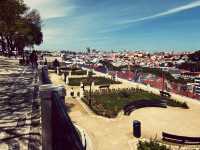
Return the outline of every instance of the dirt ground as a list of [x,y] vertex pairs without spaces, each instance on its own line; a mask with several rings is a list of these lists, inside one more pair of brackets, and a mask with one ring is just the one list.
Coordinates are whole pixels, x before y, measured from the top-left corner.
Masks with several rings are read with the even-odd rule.
[[[109,119],[98,116],[87,112],[87,106],[83,107],[84,104],[75,99],[66,98],[66,103],[70,108],[69,114],[72,120],[77,124],[87,131],[92,141],[95,150],[135,150],[136,148],[137,139],[133,137],[132,132],[133,132],[132,125],[133,120],[137,120],[141,121],[142,129],[142,138],[147,139],[157,137],[159,140],[163,131],[174,134],[186,136],[200,136],[200,120],[199,116],[200,112],[200,102],[195,101],[186,101],[191,109],[185,109],[169,107],[167,109],[161,108],[144,108],[136,110],[129,116],[120,115],[114,119]],[[54,85],[55,84],[60,85],[60,84],[65,85],[65,84],[61,79],[61,77],[55,74],[50,74],[50,77]],[[122,85],[116,85],[119,87],[131,87],[131,85],[127,83],[122,83]],[[116,88],[113,84],[111,88]],[[71,87],[66,86],[66,90]]]

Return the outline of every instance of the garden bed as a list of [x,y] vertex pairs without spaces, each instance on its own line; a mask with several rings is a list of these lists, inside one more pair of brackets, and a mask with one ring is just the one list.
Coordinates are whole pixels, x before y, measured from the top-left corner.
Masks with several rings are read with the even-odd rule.
[[[92,106],[89,106],[96,114],[110,118],[112,118],[116,117],[119,112],[123,110],[124,106],[125,106],[131,102],[141,100],[159,100],[163,99],[161,96],[138,89],[130,88],[132,89],[125,89],[113,90],[115,89],[109,90],[105,90],[92,92]],[[188,107],[186,103],[178,102],[174,100],[165,98],[168,106],[185,108],[189,108]],[[85,98],[83,98],[83,100],[88,106],[89,104],[90,93],[87,90],[85,93]]]

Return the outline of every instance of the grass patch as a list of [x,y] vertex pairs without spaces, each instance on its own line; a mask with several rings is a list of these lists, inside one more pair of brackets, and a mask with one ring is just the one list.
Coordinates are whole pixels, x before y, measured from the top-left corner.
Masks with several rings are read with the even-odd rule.
[[[161,96],[138,89],[131,88],[129,89],[124,89],[114,90],[116,89],[105,90],[92,92],[92,107],[89,106],[96,114],[110,118],[112,118],[116,117],[118,113],[122,110],[123,110],[124,106],[125,106],[131,102],[141,100],[159,100],[163,99]],[[179,107],[186,108],[187,104],[185,103],[178,102],[170,99],[166,99],[167,101],[167,105],[175,107]],[[90,93],[87,91],[86,91],[83,100],[88,106],[89,104]]]
[[[92,93],[92,106],[91,108],[96,114],[104,116],[110,118],[116,117],[118,113],[122,110],[124,106],[133,101],[136,101],[142,99],[155,99],[159,100],[160,98],[161,97],[154,94],[143,91],[139,89],[123,89],[121,90],[103,90],[102,92],[98,91]],[[88,102],[89,96],[89,92],[85,92],[85,98],[82,100],[87,104],[89,104],[89,100]]]
[[137,150],[172,150],[170,148],[166,148],[168,147],[164,145],[159,143],[157,140],[154,140],[150,139],[150,141],[139,141],[139,143],[137,145]]
[[[121,82],[112,80],[104,77],[92,77],[92,80],[95,82],[95,85],[99,85],[112,84],[121,84]],[[84,77],[82,78],[69,78],[69,85],[72,86],[80,86],[80,82],[82,82],[86,85],[90,85],[89,84],[88,80],[91,79],[91,78]]]

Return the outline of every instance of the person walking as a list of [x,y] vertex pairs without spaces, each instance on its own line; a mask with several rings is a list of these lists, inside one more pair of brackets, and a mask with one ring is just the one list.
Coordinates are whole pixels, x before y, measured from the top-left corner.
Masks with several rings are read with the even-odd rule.
[[44,65],[47,65],[47,58],[45,58]]
[[37,54],[35,50],[33,50],[30,56],[30,59],[31,65],[33,69],[37,69],[38,67],[38,63],[37,62],[38,58]]

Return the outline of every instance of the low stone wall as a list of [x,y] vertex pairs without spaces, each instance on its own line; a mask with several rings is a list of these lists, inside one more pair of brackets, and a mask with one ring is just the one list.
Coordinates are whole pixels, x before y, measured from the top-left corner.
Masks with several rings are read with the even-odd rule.
[[42,149],[45,150],[69,149],[80,150],[84,150],[84,147],[81,141],[76,129],[67,113],[67,109],[64,102],[65,96],[66,95],[65,88],[64,86],[55,86],[51,84],[49,84],[48,70],[46,66],[41,68],[40,67],[41,78],[41,82],[44,84],[40,86],[41,107],[42,117]]

